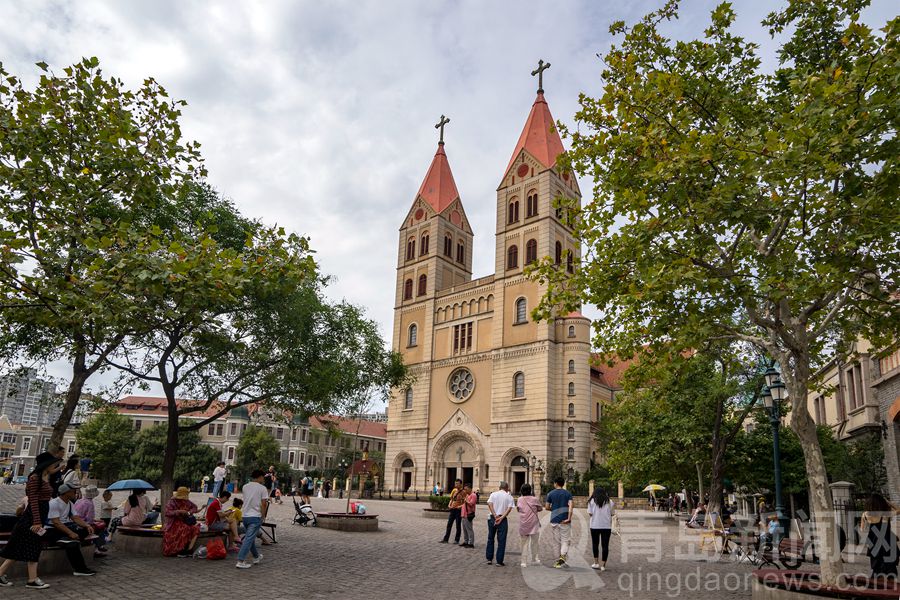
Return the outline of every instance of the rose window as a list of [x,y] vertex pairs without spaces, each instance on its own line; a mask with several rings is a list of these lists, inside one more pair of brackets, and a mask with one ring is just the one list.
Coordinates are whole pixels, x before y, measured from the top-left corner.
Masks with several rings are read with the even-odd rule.
[[449,380],[449,390],[452,400],[456,402],[462,402],[468,399],[474,389],[474,378],[471,372],[465,368],[460,368],[452,373]]

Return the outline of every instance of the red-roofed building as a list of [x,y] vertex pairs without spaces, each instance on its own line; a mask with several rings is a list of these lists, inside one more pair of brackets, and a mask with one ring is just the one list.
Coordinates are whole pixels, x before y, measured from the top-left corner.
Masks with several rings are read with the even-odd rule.
[[564,149],[543,90],[539,89],[506,165],[496,165],[501,180],[493,201],[496,214],[494,273],[474,280],[472,274],[473,235],[441,136],[437,151],[400,227],[397,259],[393,348],[402,354],[416,381],[409,389],[397,390],[389,404],[385,485],[393,490],[430,489],[435,483],[448,488],[457,477],[487,491],[506,479],[515,489],[534,476],[530,456],[548,463],[560,459],[566,461],[571,473],[587,471],[594,453],[593,385],[590,372],[590,321],[578,312],[559,317],[554,323],[538,322],[531,317],[547,287],[525,275],[526,265],[548,258],[563,272],[574,272],[581,249],[571,230],[566,209],[556,207],[556,198],[565,197],[569,205],[580,206],[580,192],[575,176],[558,168],[557,161]]

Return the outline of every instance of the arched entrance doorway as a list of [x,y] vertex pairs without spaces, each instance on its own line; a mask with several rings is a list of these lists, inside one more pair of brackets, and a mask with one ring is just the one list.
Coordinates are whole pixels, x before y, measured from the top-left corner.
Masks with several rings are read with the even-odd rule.
[[405,458],[401,464],[400,471],[400,489],[403,493],[407,491],[412,487],[414,463],[411,458]]
[[511,493],[518,495],[524,483],[528,483],[527,479],[528,471],[528,463],[526,458],[522,455],[518,455],[510,462],[510,470],[509,481],[511,488]]
[[435,445],[433,454],[435,458],[434,467],[434,483],[438,483],[446,489],[452,488],[456,479],[461,479],[464,484],[470,484],[476,488],[482,487],[483,467],[483,451],[481,445],[465,432],[451,432],[440,439]]

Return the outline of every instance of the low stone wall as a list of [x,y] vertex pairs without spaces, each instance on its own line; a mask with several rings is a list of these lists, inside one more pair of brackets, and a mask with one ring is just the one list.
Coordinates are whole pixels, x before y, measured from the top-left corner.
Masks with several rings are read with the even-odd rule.
[[425,508],[423,511],[423,517],[428,518],[434,519],[447,520],[449,515],[450,510],[433,509],[429,508]]
[[[117,552],[138,556],[163,556],[163,530],[144,529],[140,531],[124,530],[120,527],[114,535],[114,547]],[[215,538],[224,536],[223,532],[201,532],[198,538],[197,545],[204,545]]]
[[[38,565],[38,571],[39,575],[72,574],[72,568],[63,549],[58,547],[46,548],[42,551]],[[15,561],[8,574],[11,579],[23,579],[27,578],[27,563],[20,561]],[[87,565],[91,567],[95,560],[94,555],[95,549],[93,543],[81,546],[81,551]]]
[[369,532],[378,530],[378,522],[377,515],[367,514],[361,515],[342,513],[317,513],[317,524],[319,528],[351,532]]

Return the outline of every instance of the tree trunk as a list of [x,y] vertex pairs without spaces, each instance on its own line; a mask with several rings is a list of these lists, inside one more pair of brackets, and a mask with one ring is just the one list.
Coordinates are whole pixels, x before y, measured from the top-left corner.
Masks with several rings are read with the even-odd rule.
[[696,462],[695,464],[698,480],[698,494],[699,502],[702,503],[703,501],[703,483],[702,472],[701,467],[699,462]]
[[721,513],[721,499],[723,494],[724,488],[723,480],[724,476],[725,450],[725,445],[720,438],[714,447],[712,461],[711,478],[709,492],[709,501],[707,509],[707,514],[716,513]]
[[798,437],[804,456],[809,485],[809,493],[812,515],[816,528],[817,552],[820,562],[822,585],[838,585],[843,571],[842,561],[838,541],[832,496],[828,483],[824,459],[817,435],[817,428],[807,409],[808,371],[799,368],[795,371],[793,381],[789,377],[787,382],[792,403],[791,426]]
[[179,433],[178,418],[177,414],[174,410],[170,410],[167,425],[167,435],[165,452],[163,457],[162,472],[160,486],[160,504],[164,507],[174,491],[174,474],[177,456],[179,441]]
[[75,410],[81,397],[85,383],[93,371],[86,368],[86,351],[77,349],[73,361],[72,378],[66,392],[62,410],[54,425],[48,448],[50,450],[61,447],[64,435],[71,422]]

